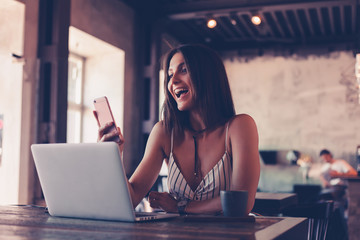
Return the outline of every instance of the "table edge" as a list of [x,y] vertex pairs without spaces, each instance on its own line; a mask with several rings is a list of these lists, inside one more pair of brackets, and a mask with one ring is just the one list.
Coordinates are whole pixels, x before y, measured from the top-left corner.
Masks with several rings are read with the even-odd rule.
[[306,219],[308,218],[294,218],[288,217],[266,228],[256,232],[254,237],[258,240],[264,240],[273,239],[278,237],[289,230],[301,223],[308,220]]

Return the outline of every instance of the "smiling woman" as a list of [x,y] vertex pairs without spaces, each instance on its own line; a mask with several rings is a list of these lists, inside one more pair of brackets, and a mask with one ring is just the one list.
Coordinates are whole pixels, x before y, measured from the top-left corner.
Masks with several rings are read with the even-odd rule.
[[181,111],[188,110],[192,107],[193,103],[192,84],[186,67],[184,61],[183,55],[180,53],[176,53],[173,57],[170,63],[168,70],[169,80],[167,85],[169,92],[175,100],[177,104],[177,108]]
[[[168,71],[165,70],[165,88],[169,88],[171,84],[177,90],[181,90],[183,86],[187,86],[186,90],[190,90],[190,94],[197,103],[197,110],[205,117],[206,125],[212,125],[226,122],[230,118],[235,115],[235,113],[228,81],[223,63],[219,56],[213,51],[205,47],[196,45],[185,45],[169,52],[164,63],[164,69],[168,69]],[[185,121],[184,126],[180,124],[176,124],[177,120],[184,118],[189,113],[180,110],[176,106],[178,103],[170,88],[166,93],[166,100],[164,104],[164,117],[165,123],[168,129],[174,128],[181,131],[185,127],[189,127]],[[178,74],[175,77],[183,78],[183,82],[176,78],[174,80],[174,74]],[[167,124],[175,120],[174,127]],[[167,118],[171,118],[171,120],[167,121]]]
[[[168,182],[169,192],[150,192],[149,197],[150,205],[154,208],[160,208],[168,212],[173,212],[197,214],[214,214],[222,211],[220,196],[220,190],[243,190],[248,192],[248,199],[246,205],[247,213],[252,209],[259,178],[259,171],[258,137],[256,124],[250,116],[245,114],[235,115],[234,107],[227,77],[224,66],[219,56],[212,50],[206,47],[197,45],[183,45],[170,51],[164,58],[164,86],[165,98],[163,108],[163,119],[154,126],[148,140],[144,156],[140,164],[128,182],[134,207],[142,200],[156,180],[164,160],[168,167]],[[108,141],[112,139],[113,135],[106,136],[101,134],[106,130],[107,126],[100,126],[99,131],[99,140]]]

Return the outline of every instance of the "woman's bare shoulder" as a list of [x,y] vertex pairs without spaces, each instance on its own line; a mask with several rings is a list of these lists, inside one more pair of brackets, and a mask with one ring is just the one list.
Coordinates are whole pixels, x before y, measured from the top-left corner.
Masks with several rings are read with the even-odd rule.
[[165,125],[163,121],[159,121],[154,125],[150,135],[150,138],[154,140],[155,143],[163,149],[163,153],[167,156],[170,148],[170,143],[171,133],[169,133],[166,129]]
[[159,137],[169,137],[170,135],[166,129],[165,125],[163,121],[160,121],[156,123],[153,127],[151,132],[153,132],[150,134],[153,134]]
[[234,130],[234,131],[239,130],[251,128],[255,128],[256,130],[256,124],[254,120],[250,115],[246,114],[237,114],[239,115],[235,115],[230,121],[229,129]]
[[258,133],[256,124],[254,120],[250,115],[246,114],[240,114],[233,117],[230,122],[229,129],[229,136],[231,144],[231,145],[235,144],[239,144],[244,145],[252,143],[257,144],[258,140]]

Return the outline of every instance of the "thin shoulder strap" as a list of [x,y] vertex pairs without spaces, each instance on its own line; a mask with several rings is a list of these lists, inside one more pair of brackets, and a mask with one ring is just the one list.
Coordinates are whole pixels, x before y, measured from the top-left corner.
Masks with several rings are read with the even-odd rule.
[[227,151],[227,147],[228,137],[228,132],[230,120],[229,122],[228,120],[226,128],[225,143],[225,151]]
[[172,129],[171,134],[171,149],[170,153],[174,152],[173,151],[173,137],[174,129]]

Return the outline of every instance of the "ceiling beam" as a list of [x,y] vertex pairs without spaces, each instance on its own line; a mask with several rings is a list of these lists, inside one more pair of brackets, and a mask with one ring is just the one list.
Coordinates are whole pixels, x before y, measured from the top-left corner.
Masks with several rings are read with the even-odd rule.
[[356,4],[356,0],[275,0],[271,1],[265,0],[254,0],[250,1],[246,0],[234,0],[212,1],[194,1],[166,4],[158,8],[160,15],[164,16],[168,16],[173,19],[190,18],[196,18],[197,16],[201,16],[211,14],[218,14],[231,12],[236,11],[241,11],[268,10],[272,10],[273,7],[278,9],[285,10],[283,9],[306,8],[320,6],[334,6],[343,5]]

